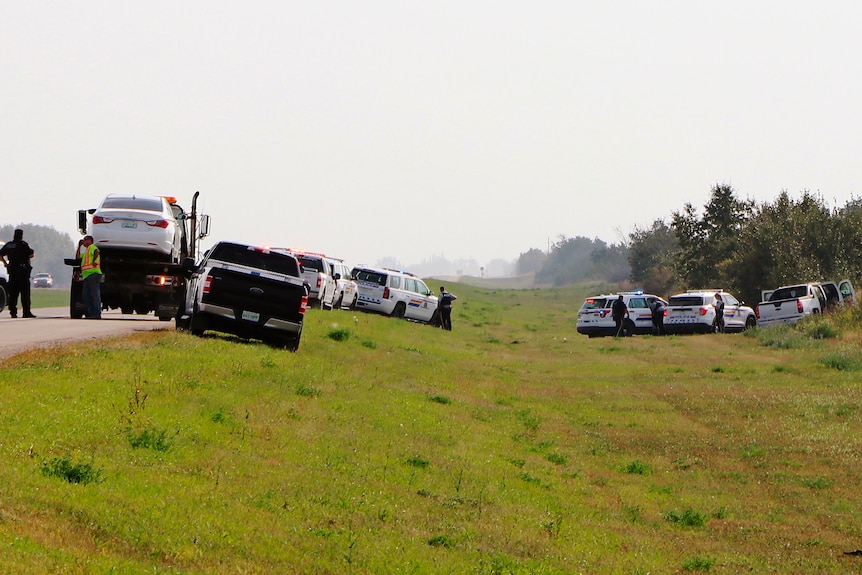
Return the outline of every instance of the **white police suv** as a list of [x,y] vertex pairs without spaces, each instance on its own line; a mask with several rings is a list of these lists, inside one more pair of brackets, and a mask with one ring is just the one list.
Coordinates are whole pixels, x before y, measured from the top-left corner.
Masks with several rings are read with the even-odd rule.
[[612,336],[616,335],[616,327],[612,315],[612,304],[621,294],[628,310],[628,317],[623,322],[621,336],[627,336],[638,334],[653,334],[652,312],[651,305],[657,300],[667,303],[657,295],[645,294],[641,291],[617,293],[587,297],[578,312],[577,332],[591,337]]
[[437,309],[438,299],[422,280],[410,273],[391,269],[358,266],[353,268],[351,274],[358,287],[357,309],[378,313],[399,318],[404,318],[427,323],[435,323],[438,314]]
[[740,332],[756,325],[756,318],[754,310],[738,300],[731,294],[720,289],[708,289],[706,290],[692,290],[670,297],[668,305],[665,310],[664,323],[665,332],[669,334],[692,333],[713,333],[717,331],[715,305],[717,293],[721,296],[724,303],[724,314],[725,332]]

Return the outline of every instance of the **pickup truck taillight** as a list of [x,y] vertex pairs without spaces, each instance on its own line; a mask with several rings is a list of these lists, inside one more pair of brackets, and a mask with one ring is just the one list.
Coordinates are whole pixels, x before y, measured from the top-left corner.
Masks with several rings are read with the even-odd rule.
[[317,289],[320,290],[322,286],[323,282],[322,278],[319,275],[317,278]]
[[300,314],[305,315],[306,312],[308,308],[308,297],[307,295],[303,295],[301,299],[300,310],[299,308]]
[[755,311],[756,319],[760,320],[760,314],[759,307],[758,305],[755,309]]
[[211,290],[212,276],[208,275],[205,280],[204,282],[203,289],[203,293],[205,294],[209,294]]
[[385,287],[384,290],[383,295],[383,299],[389,299],[390,291],[388,287]]
[[797,305],[797,310],[799,314],[803,313],[804,309],[804,308],[803,304],[801,300],[797,299],[796,303]]

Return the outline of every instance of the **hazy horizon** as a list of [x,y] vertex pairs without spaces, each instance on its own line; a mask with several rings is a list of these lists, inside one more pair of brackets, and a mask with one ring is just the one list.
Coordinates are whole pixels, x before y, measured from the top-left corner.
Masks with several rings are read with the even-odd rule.
[[390,258],[410,267],[436,257],[488,266],[495,260],[512,261],[531,248],[544,250],[561,236],[598,238],[610,244],[690,203],[702,207],[715,184],[730,184],[740,197],[768,202],[784,189],[793,196],[807,189],[840,206],[859,193],[860,101],[857,22],[862,8],[851,2],[726,2],[717,6],[671,0],[654,6],[642,3],[547,2],[329,3],[194,1],[104,4],[85,0],[78,3],[6,3],[0,19],[0,101],[4,109],[0,155],[0,223],[49,225],[74,237],[76,210],[94,207],[111,192],[174,195],[187,207],[194,192],[201,191],[199,209],[213,217],[212,241],[222,239],[305,248],[357,263],[373,263]]

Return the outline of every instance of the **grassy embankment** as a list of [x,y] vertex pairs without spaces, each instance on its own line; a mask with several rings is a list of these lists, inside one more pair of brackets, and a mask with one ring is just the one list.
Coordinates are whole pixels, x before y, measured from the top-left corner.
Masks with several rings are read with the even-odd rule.
[[842,573],[862,571],[862,558],[843,554],[862,547],[860,458],[862,454],[860,312],[800,331],[778,330],[743,335],[588,339],[575,333],[576,312],[584,290],[486,290],[460,285],[453,332],[349,311],[310,311],[300,351],[295,354],[216,335],[201,339],[168,330],[26,353],[0,361],[0,573],[512,573]]

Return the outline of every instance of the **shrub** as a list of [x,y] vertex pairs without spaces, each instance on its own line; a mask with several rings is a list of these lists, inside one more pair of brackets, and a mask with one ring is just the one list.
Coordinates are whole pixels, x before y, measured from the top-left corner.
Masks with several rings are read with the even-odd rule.
[[807,337],[815,340],[836,338],[839,334],[839,330],[830,319],[821,315],[813,315],[798,323],[798,327],[800,332]]
[[345,328],[336,328],[329,331],[327,335],[328,338],[339,342],[348,340],[351,334],[349,329]]
[[645,475],[649,473],[650,469],[648,465],[644,463],[639,460],[634,460],[622,468],[622,472],[630,474]]
[[701,527],[705,525],[707,521],[707,516],[690,508],[680,513],[677,511],[671,511],[666,514],[666,518],[669,522],[688,527]]
[[143,430],[139,433],[135,433],[130,429],[128,433],[128,437],[131,447],[136,448],[150,449],[161,452],[165,452],[170,449],[171,444],[166,438],[167,432],[163,430],[158,430],[152,427]]
[[50,477],[56,477],[64,480],[70,483],[81,484],[87,484],[101,480],[101,470],[95,469],[92,464],[84,463],[73,464],[68,458],[55,458],[48,462],[43,462],[41,468],[43,475]]

